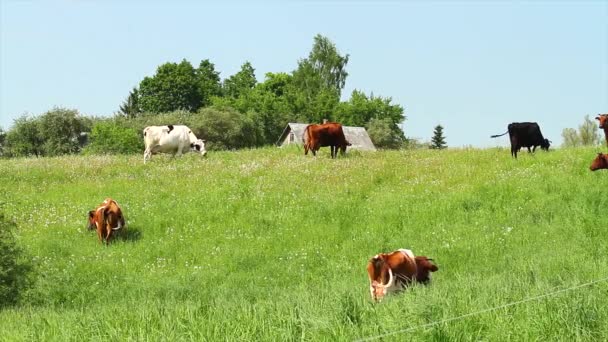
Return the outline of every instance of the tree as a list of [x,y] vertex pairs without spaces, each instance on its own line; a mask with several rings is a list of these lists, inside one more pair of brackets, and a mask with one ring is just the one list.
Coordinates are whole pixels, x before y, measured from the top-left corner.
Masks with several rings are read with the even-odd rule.
[[562,146],[565,147],[576,147],[581,145],[581,142],[576,129],[572,128],[564,128],[561,134],[562,135],[563,141]]
[[42,156],[42,140],[40,132],[40,124],[39,120],[26,114],[25,114],[14,120],[13,127],[8,132],[6,136],[6,154],[13,157],[20,156]]
[[254,88],[257,82],[255,75],[255,70],[249,62],[246,62],[241,66],[241,70],[224,81],[224,85],[223,87],[225,95],[233,98],[237,98],[241,96],[245,95]]
[[562,146],[566,147],[589,146],[594,146],[600,144],[602,138],[597,129],[596,123],[590,119],[589,115],[586,115],[582,124],[578,126],[578,131],[573,128],[566,128],[562,130],[562,134],[563,141]]
[[339,98],[348,74],[345,68],[349,59],[349,55],[342,56],[338,52],[334,43],[330,41],[327,37],[317,34],[314,38],[313,46],[308,58],[298,61],[298,68],[293,73],[297,85],[301,88],[310,90],[314,93],[319,90],[325,88],[335,90]]
[[328,38],[318,35],[314,39],[313,46],[308,58],[302,59],[298,62],[298,67],[293,73],[293,91],[290,96],[290,103],[295,113],[300,115],[310,122],[320,122],[324,119],[333,120],[333,113],[339,102],[341,93],[348,75],[345,68],[348,62],[349,55],[341,56],[335,46]]
[[42,151],[44,156],[52,156],[75,153],[80,150],[78,139],[81,132],[88,130],[84,122],[77,110],[74,110],[57,107],[40,116],[39,132],[42,140]]
[[133,118],[137,116],[141,113],[141,109],[139,105],[139,92],[137,88],[138,87],[134,87],[129,94],[129,95],[122,105],[121,104],[118,112],[128,118]]
[[197,81],[197,76],[195,70],[190,63],[184,59],[181,63],[166,63],[158,67],[156,74],[152,77],[145,77],[140,84],[139,89],[139,103],[141,110],[148,112],[157,113],[168,112],[181,109],[192,112],[198,110],[202,105],[201,95]]
[[221,96],[221,92],[220,73],[215,70],[215,66],[207,59],[200,61],[199,68],[195,70],[196,75],[199,94],[201,101],[201,107],[206,107],[211,105],[211,101],[212,97],[217,96]]
[[381,148],[390,148],[394,149],[398,148],[402,146],[403,141],[402,137],[393,130],[391,120],[387,118],[382,119],[372,118],[366,126],[370,138],[376,147]]
[[4,156],[4,149],[6,137],[6,133],[2,127],[0,127],[0,157]]
[[597,126],[595,122],[590,119],[589,115],[586,115],[583,122],[579,127],[579,134],[581,141],[582,146],[594,146],[600,144],[601,140],[601,136],[598,132]]
[[400,123],[404,121],[405,117],[403,107],[397,104],[391,104],[392,99],[379,97],[372,95],[368,96],[359,90],[354,90],[348,102],[343,102],[338,105],[336,111],[335,120],[345,125],[352,126],[369,126],[374,118],[377,122],[373,125],[379,129],[379,125],[387,127],[391,129],[390,142],[387,146],[396,147],[405,141],[405,137],[400,127]]
[[443,149],[447,147],[446,144],[445,138],[443,135],[443,128],[441,125],[437,125],[434,129],[434,134],[432,138],[430,148],[433,149]]

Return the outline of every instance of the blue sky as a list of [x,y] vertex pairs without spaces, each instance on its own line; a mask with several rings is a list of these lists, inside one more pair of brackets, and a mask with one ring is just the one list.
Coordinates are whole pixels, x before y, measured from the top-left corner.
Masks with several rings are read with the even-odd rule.
[[40,114],[56,106],[78,109],[82,114],[99,116],[113,114],[132,88],[146,76],[151,76],[160,64],[188,59],[195,67],[203,59],[210,59],[224,78],[234,74],[246,60],[252,63],[259,81],[263,81],[265,72],[292,72],[300,59],[308,55],[315,35],[319,33],[330,38],[341,53],[350,55],[344,99],[355,89],[391,98],[403,106],[407,117],[404,126],[405,135],[430,140],[434,125],[443,124],[449,147],[468,145],[483,147],[509,144],[506,137],[490,139],[490,135],[505,132],[508,123],[518,121],[537,121],[546,137],[559,145],[562,128],[579,126],[586,114],[608,113],[608,1],[507,2],[347,1],[202,2],[194,1],[24,1],[2,0],[0,10],[0,126],[6,129],[23,113]]

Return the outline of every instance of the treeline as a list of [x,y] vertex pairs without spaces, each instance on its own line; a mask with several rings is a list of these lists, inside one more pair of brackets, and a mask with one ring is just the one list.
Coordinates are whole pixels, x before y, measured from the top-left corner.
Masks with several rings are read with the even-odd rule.
[[[128,153],[141,152],[143,148],[141,133],[145,126],[178,123],[190,126],[198,136],[207,140],[209,149],[234,149],[267,145],[275,143],[288,122],[320,123],[324,119],[340,122],[346,126],[365,126],[374,144],[381,148],[401,148],[408,142],[399,126],[405,119],[403,107],[393,103],[391,98],[371,95],[354,90],[347,101],[340,101],[348,74],[346,68],[350,55],[342,55],[328,38],[316,35],[309,57],[299,60],[297,68],[290,73],[267,73],[261,83],[256,79],[254,67],[246,61],[239,71],[223,80],[211,60],[202,60],[196,68],[187,60],[176,63],[166,63],[158,67],[154,75],[143,79],[138,86],[132,89],[114,116],[109,118],[98,118],[83,116],[77,110],[57,108],[37,117],[21,116],[7,133],[0,132],[0,143],[4,156],[49,156],[73,153]],[[87,137],[90,143],[82,150],[83,142]]]

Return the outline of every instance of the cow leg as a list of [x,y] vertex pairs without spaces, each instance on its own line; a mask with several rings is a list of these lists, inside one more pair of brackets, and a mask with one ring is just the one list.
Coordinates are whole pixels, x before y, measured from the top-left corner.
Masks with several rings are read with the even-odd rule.
[[103,244],[103,235],[102,228],[98,228],[97,231],[99,242]]
[[150,159],[152,153],[151,152],[151,148],[149,147],[145,149],[144,154],[144,163],[145,165],[146,161]]
[[335,147],[334,145],[330,145],[330,155],[332,159],[334,159],[336,154],[335,151]]
[[512,158],[513,157],[517,159],[517,155],[518,149],[513,147],[511,149]]
[[309,147],[307,143],[305,143],[303,144],[304,148],[305,155],[307,155],[309,150]]
[[110,239],[111,239],[112,231],[111,227],[108,225],[106,228],[106,236],[105,238],[106,242],[106,246],[109,245]]

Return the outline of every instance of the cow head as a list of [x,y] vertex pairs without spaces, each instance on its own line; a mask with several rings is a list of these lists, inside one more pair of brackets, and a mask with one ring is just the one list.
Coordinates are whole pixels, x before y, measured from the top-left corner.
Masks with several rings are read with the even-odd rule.
[[598,153],[597,157],[594,159],[590,167],[590,171],[595,171],[601,169],[608,169],[608,154]]
[[543,139],[542,144],[541,142],[541,146],[540,144],[542,150],[548,151],[550,146],[551,141],[550,141],[547,139]]
[[190,144],[191,149],[194,151],[201,153],[202,156],[205,156],[207,152],[205,148],[205,143],[206,141],[202,139],[197,139],[195,142]]
[[88,214],[88,224],[87,228],[88,230],[92,230],[96,229],[96,219],[95,214],[96,216],[96,212],[95,210],[91,210]]
[[385,260],[386,256],[385,254],[378,254],[369,261],[367,269],[370,280],[370,293],[374,301],[380,301],[387,293],[389,288],[393,286],[395,281],[395,277],[391,268]]
[[604,129],[608,128],[608,114],[598,114],[598,115],[595,119],[599,121],[599,127],[600,129]]
[[416,281],[426,285],[430,282],[431,278],[431,272],[435,272],[439,269],[435,264],[430,261],[433,261],[425,256],[417,256],[415,258],[417,269],[416,277]]
[[105,220],[110,226],[114,230],[119,230],[125,226],[125,220],[121,209],[115,201],[111,200],[106,206],[104,213]]

